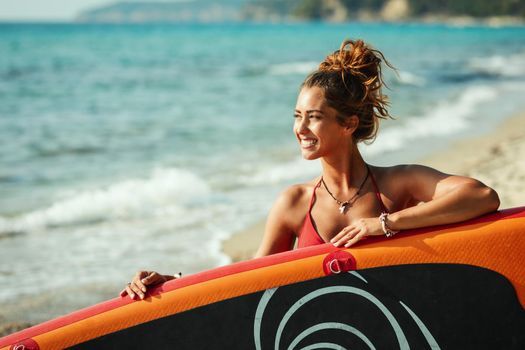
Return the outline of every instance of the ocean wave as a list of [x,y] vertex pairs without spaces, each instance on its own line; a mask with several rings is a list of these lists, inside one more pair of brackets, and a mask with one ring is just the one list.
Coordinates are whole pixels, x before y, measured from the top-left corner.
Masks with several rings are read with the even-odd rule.
[[36,145],[32,147],[36,157],[40,157],[47,158],[58,157],[68,155],[78,156],[95,154],[103,152],[104,148],[100,146],[91,146],[87,145],[83,146],[60,146],[52,147],[56,145],[50,147],[47,145],[42,146],[38,145],[37,147]]
[[313,71],[317,68],[318,64],[317,62],[309,61],[303,62],[295,62],[275,64],[264,67],[259,65],[257,66],[251,66],[242,68],[239,72],[239,75],[245,77],[249,77],[265,75],[279,76],[292,75],[301,75],[305,76]]
[[[318,162],[306,161],[302,158],[298,158],[289,162],[277,164],[269,164],[249,176],[243,176],[240,180],[241,183],[248,186],[280,184],[286,182],[299,181],[303,181],[308,178],[320,173],[320,168]],[[300,152],[298,146],[298,152]]]
[[468,59],[459,71],[441,73],[437,78],[441,81],[455,83],[466,83],[476,81],[496,81],[504,79],[510,80],[517,79],[522,79],[525,75],[525,53],[517,53],[508,55],[496,55],[481,57],[475,57]]
[[0,71],[0,77],[2,80],[9,81],[14,81],[39,72],[41,70],[40,67],[34,66],[31,66],[27,67],[9,67],[2,71]]
[[525,52],[508,55],[497,55],[485,57],[477,57],[473,58],[468,62],[467,66],[476,73],[501,77],[521,77],[525,76]]
[[496,80],[500,79],[500,75],[484,71],[464,71],[460,72],[448,73],[441,74],[437,77],[441,82],[450,83],[469,83],[481,80],[487,81],[488,80]]
[[422,77],[410,72],[406,71],[398,71],[398,73],[394,81],[399,84],[402,85],[421,86],[425,85],[426,81],[425,78]]
[[300,74],[305,75],[310,73],[316,69],[319,63],[311,61],[306,62],[296,62],[277,64],[270,66],[268,70],[269,74],[274,75],[279,75]]
[[368,155],[375,155],[399,150],[406,146],[408,142],[418,139],[422,139],[430,137],[448,136],[466,129],[469,127],[471,119],[476,117],[476,112],[482,103],[489,102],[496,99],[498,95],[496,88],[485,86],[472,86],[464,90],[464,91],[455,101],[447,100],[442,101],[435,106],[429,108],[427,112],[421,116],[408,117],[403,125],[387,128],[381,131],[375,142],[362,150]]
[[48,207],[40,209],[12,218],[0,217],[0,233],[25,232],[54,227],[74,225],[92,224],[98,222],[116,220],[132,220],[147,217],[161,216],[184,217],[185,212],[193,207],[202,205],[196,200],[209,195],[211,191],[207,183],[202,179],[190,172],[182,169],[171,168],[169,169],[156,169],[147,179],[130,179],[119,182],[104,188],[72,193],[57,201]]

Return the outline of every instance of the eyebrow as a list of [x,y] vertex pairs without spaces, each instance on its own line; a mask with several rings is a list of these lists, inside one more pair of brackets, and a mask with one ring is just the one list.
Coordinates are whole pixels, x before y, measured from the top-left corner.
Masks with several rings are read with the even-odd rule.
[[[324,113],[320,110],[307,110],[306,113],[311,113],[315,112],[323,114]],[[296,109],[295,112],[301,113],[300,112],[300,111]]]

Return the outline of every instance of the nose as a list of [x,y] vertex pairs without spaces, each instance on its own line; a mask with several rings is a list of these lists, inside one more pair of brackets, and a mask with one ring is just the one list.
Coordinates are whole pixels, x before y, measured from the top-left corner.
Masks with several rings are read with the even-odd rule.
[[308,118],[298,118],[296,121],[296,132],[300,134],[304,134],[308,133],[309,129],[308,128]]

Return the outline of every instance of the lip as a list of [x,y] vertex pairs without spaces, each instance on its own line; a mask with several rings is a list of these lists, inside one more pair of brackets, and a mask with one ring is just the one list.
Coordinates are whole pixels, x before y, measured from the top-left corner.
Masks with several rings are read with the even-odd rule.
[[318,140],[313,138],[300,138],[300,144],[302,149],[308,149],[312,148],[316,146],[318,142]]

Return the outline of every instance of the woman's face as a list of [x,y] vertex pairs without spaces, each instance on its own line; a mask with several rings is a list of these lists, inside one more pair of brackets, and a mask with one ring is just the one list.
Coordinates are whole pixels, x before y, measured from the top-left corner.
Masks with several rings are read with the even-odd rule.
[[303,157],[310,160],[330,155],[347,147],[352,132],[349,132],[347,127],[341,126],[336,119],[337,115],[337,111],[327,105],[324,95],[324,91],[318,87],[305,87],[300,91],[295,109],[294,118],[294,132],[299,143]]

